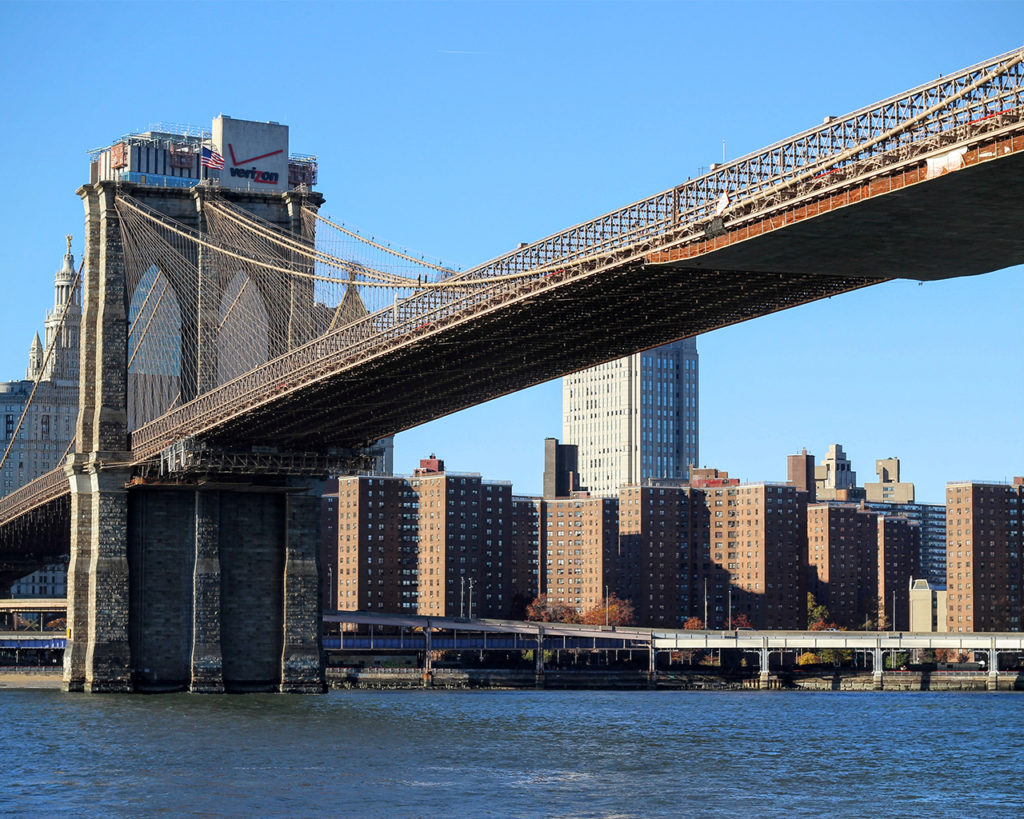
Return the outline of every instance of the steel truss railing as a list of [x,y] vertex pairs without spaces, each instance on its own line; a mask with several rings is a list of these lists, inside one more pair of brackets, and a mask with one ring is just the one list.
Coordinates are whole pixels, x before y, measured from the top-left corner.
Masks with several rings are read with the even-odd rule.
[[19,516],[61,496],[69,492],[69,483],[64,467],[60,466],[40,476],[32,481],[0,499],[0,524]]

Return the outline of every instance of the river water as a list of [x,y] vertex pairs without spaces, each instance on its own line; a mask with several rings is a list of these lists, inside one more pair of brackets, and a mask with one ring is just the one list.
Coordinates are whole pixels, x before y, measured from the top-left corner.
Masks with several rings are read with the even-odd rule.
[[251,695],[86,696],[43,690],[0,690],[0,814],[40,816],[343,816],[396,817],[558,816],[1019,816],[1024,814],[1024,696],[1013,693],[432,691],[391,692],[336,691],[324,696]]

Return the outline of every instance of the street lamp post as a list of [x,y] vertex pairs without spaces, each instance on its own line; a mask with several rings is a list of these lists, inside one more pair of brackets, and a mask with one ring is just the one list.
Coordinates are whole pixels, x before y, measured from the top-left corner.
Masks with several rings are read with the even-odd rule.
[[609,588],[607,584],[605,586],[605,622],[606,628],[609,624]]
[[728,592],[728,629],[731,630],[732,628],[732,619],[731,615],[732,603],[732,590],[730,585]]
[[465,579],[465,575],[460,578],[460,618],[464,617],[464,613]]

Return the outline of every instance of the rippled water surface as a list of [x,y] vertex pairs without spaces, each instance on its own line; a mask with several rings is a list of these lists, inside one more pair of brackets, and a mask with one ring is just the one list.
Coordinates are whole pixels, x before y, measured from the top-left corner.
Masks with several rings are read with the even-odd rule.
[[0,813],[33,815],[176,816],[616,816],[1018,816],[1024,813],[1024,698],[1021,694],[708,692],[333,692],[325,696],[88,696],[36,690],[0,691]]

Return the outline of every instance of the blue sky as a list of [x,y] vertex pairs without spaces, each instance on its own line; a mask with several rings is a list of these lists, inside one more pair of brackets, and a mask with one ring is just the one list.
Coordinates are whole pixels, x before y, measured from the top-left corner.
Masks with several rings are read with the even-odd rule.
[[[68,231],[80,256],[84,212],[74,190],[88,178],[88,150],[161,120],[207,127],[216,114],[288,123],[293,151],[319,154],[326,213],[393,242],[465,267],[675,184],[725,156],[735,158],[822,121],[1022,45],[1024,5],[1017,3],[668,3],[108,3],[4,3],[5,41],[0,56],[4,126],[0,138],[10,171],[2,208],[5,251],[0,262],[0,379],[22,377],[33,332],[40,329]],[[1005,480],[1024,472],[1021,408],[1024,403],[1024,268],[937,283],[893,282],[709,334],[697,340],[701,356],[701,461],[747,480],[785,480],[785,456],[805,447],[821,459],[830,443],[842,442],[862,480],[873,480],[874,459],[898,455],[921,500],[941,501],[948,480]],[[541,483],[543,437],[561,435],[559,382],[555,381],[403,433],[396,442],[396,470],[406,472],[432,451],[455,469],[513,481],[517,492],[537,493]]]

